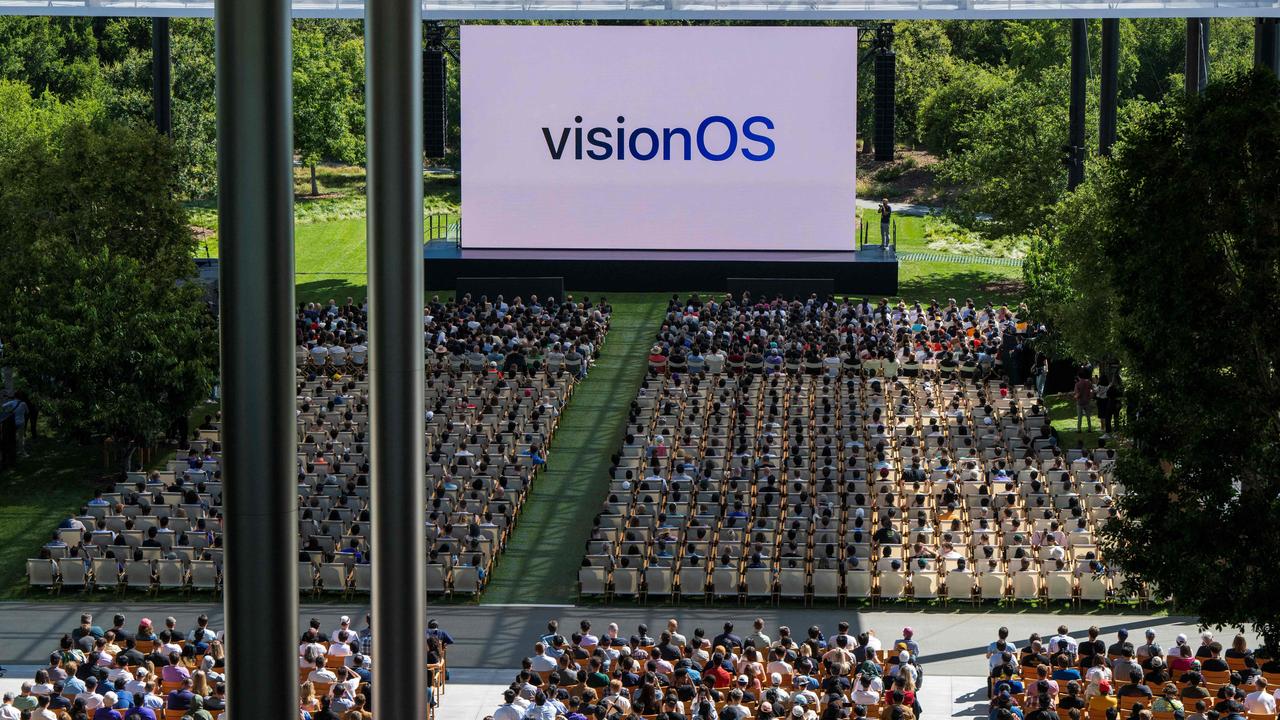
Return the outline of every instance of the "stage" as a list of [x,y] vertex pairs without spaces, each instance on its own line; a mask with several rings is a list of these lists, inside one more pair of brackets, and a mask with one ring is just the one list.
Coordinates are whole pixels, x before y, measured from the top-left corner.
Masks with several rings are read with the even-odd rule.
[[427,289],[454,289],[459,278],[532,278],[563,277],[566,289],[588,291],[726,291],[732,279],[820,280],[830,287],[838,294],[892,296],[898,293],[898,261],[893,250],[883,250],[877,246],[843,252],[774,251],[736,252],[723,251],[567,250],[471,249],[452,241],[436,240],[424,244],[425,280]]

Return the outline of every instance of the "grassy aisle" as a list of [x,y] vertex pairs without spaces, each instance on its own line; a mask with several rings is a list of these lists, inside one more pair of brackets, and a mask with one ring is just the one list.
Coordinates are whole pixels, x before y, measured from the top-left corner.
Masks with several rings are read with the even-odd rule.
[[535,483],[514,531],[482,599],[482,603],[569,603],[576,597],[577,573],[592,519],[605,493],[610,458],[619,445],[629,405],[644,375],[648,347],[665,309],[666,294],[608,295],[615,311],[604,352],[586,380],[576,389],[549,449],[549,468]]

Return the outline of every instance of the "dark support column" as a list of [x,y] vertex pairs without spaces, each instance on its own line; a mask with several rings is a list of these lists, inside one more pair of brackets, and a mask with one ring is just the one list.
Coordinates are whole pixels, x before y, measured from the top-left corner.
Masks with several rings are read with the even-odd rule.
[[215,11],[221,313],[221,347],[223,407],[225,567],[224,576],[230,718],[293,718],[298,714],[297,641],[298,614],[294,324],[294,275],[290,18],[290,0],[217,0]]
[[1119,40],[1119,18],[1108,18],[1102,20],[1101,77],[1100,119],[1099,124],[1099,150],[1102,155],[1109,155],[1111,146],[1115,142],[1117,133],[1118,80]]
[[1280,75],[1280,18],[1260,18],[1255,18],[1255,66],[1268,69],[1273,73]]
[[1208,81],[1209,18],[1187,18],[1186,23],[1186,48],[1184,74],[1184,81],[1185,89],[1188,94],[1197,94],[1203,91]]
[[171,105],[171,62],[169,17],[154,17],[152,21],[152,93],[155,125],[158,131],[167,136],[172,136]]
[[422,334],[423,275],[422,22],[420,0],[369,0],[366,4],[366,71],[368,214],[371,478],[374,664],[379,676],[373,687],[375,710],[379,717],[414,719],[426,717],[425,647],[425,579],[424,350]]
[[1085,139],[1086,83],[1088,68],[1088,58],[1087,19],[1073,19],[1071,29],[1071,65],[1069,123],[1069,141],[1071,157],[1069,163],[1068,188],[1073,189],[1084,181]]

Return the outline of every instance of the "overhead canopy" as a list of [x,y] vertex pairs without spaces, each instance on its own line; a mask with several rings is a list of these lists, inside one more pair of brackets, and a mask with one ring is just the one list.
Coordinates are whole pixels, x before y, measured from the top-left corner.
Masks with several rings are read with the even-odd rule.
[[[792,20],[1039,18],[1101,17],[1145,17],[1280,16],[1280,0],[838,0],[579,0],[422,0],[426,19],[593,19],[597,20],[714,19]],[[20,15],[212,17],[214,0],[0,0],[0,14]],[[294,17],[355,19],[364,17],[364,0],[293,0]]]

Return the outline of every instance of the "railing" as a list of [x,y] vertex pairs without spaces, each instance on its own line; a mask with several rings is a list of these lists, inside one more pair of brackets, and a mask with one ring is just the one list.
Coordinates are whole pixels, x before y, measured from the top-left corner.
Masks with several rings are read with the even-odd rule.
[[460,243],[461,231],[461,216],[457,213],[429,213],[424,219],[424,237],[426,242],[439,241]]

